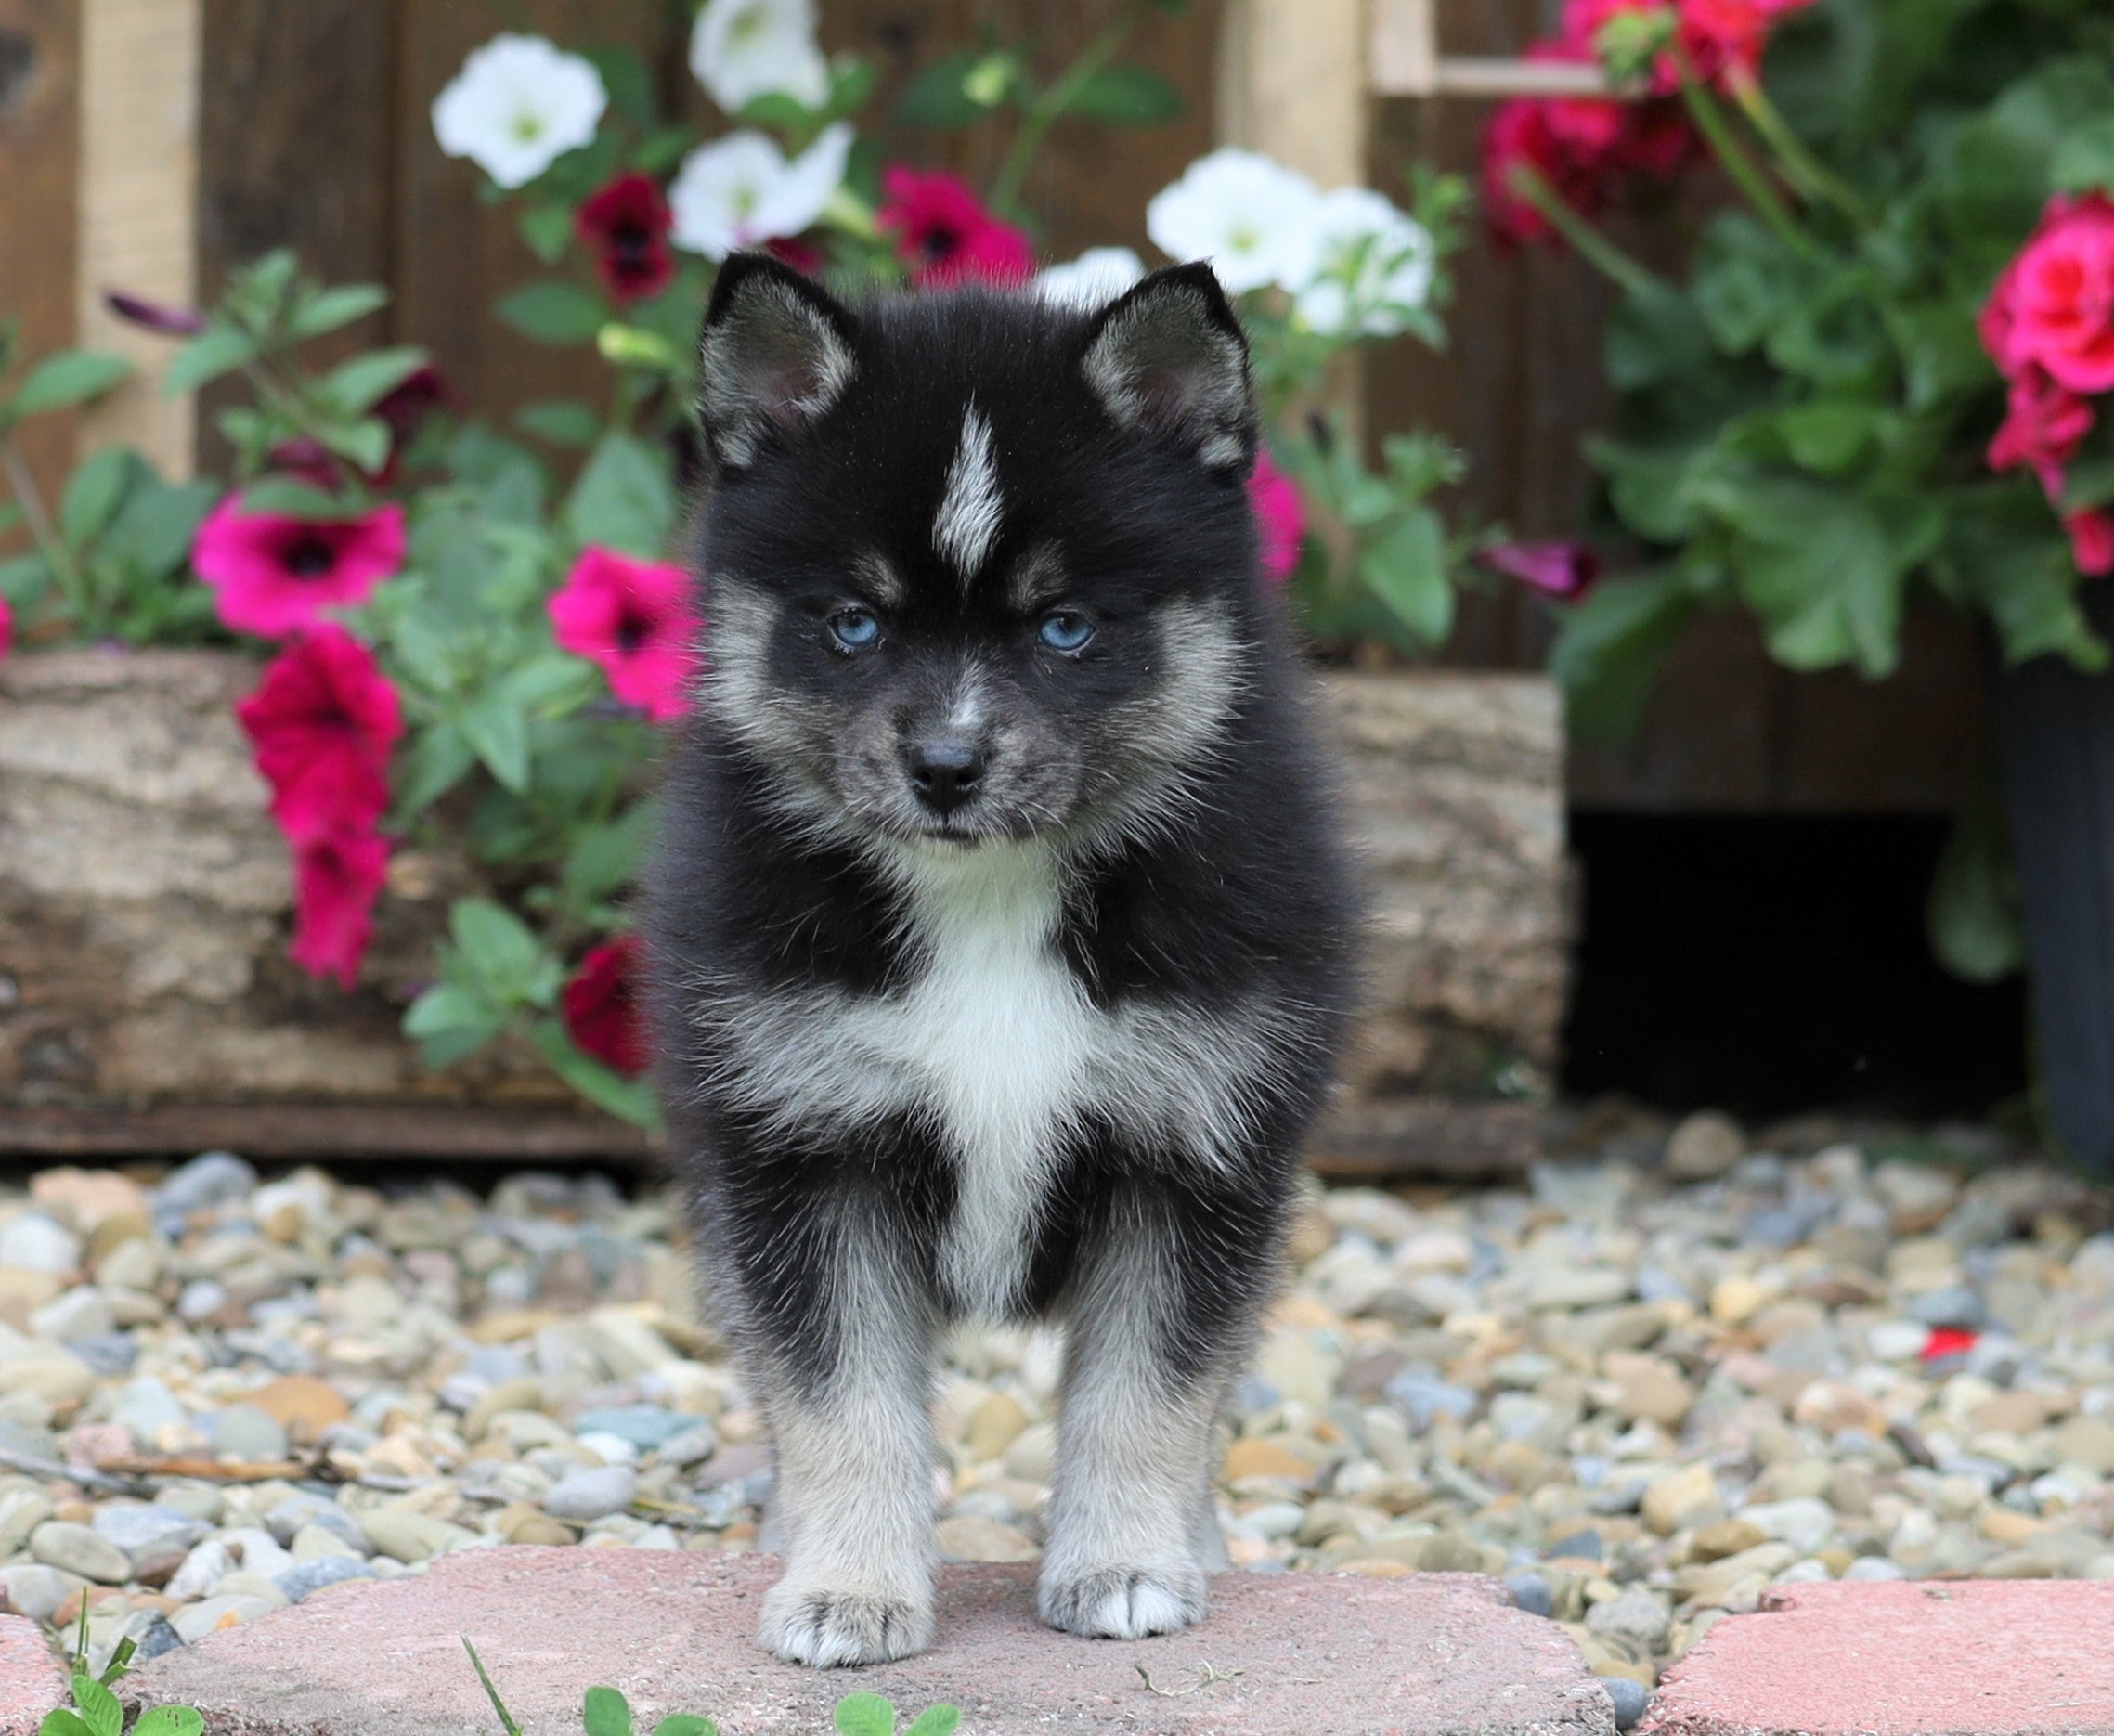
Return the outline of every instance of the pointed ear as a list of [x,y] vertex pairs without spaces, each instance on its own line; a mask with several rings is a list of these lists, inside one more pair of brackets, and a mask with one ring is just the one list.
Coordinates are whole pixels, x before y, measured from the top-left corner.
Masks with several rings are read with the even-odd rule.
[[1243,469],[1254,459],[1257,419],[1245,335],[1211,267],[1200,262],[1161,269],[1146,278],[1097,316],[1082,364],[1086,381],[1113,418],[1124,426],[1166,434],[1190,446],[1209,469]]
[[853,315],[808,279],[764,253],[737,253],[727,257],[717,276],[700,336],[700,419],[714,459],[725,468],[746,469],[767,440],[798,431],[822,415],[838,400],[855,370],[852,345],[858,328]]

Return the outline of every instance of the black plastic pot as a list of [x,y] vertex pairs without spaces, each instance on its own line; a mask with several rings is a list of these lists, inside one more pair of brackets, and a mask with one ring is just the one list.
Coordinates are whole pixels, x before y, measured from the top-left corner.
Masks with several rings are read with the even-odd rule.
[[[2042,1065],[2054,1126],[2074,1159],[2101,1175],[2114,1177],[2114,672],[2088,676],[2053,656],[2041,658],[1998,678],[1994,708],[2000,766],[2024,909]],[[2114,579],[2093,580],[2087,591],[2086,612],[2103,636],[2114,634]]]

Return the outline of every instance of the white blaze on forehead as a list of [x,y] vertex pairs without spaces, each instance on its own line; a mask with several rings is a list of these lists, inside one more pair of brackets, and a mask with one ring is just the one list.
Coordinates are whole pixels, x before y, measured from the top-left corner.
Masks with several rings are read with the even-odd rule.
[[933,525],[933,547],[966,580],[973,577],[986,560],[1000,530],[1004,503],[997,475],[991,426],[972,402],[965,414],[959,443],[947,475],[944,495]]

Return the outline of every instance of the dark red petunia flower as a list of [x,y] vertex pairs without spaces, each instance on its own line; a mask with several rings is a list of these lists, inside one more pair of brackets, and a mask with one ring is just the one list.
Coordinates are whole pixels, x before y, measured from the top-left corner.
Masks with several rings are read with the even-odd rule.
[[1550,596],[1565,601],[1576,601],[1589,589],[1599,575],[1599,562],[1593,551],[1583,544],[1561,541],[1507,543],[1480,551],[1474,559],[1487,570],[1517,579]]
[[607,291],[621,305],[658,294],[674,278],[675,263],[668,240],[673,217],[658,182],[640,171],[628,171],[616,176],[586,200],[576,212],[575,226],[578,238],[594,251],[598,273]]
[[256,768],[273,790],[271,812],[283,832],[296,844],[345,832],[371,830],[388,806],[387,761],[404,729],[398,697],[369,650],[340,627],[327,623],[305,634],[273,659],[257,689],[236,705],[236,717],[253,743]]
[[648,1064],[649,1051],[637,987],[641,951],[636,936],[625,935],[590,949],[563,990],[562,1008],[566,1030],[577,1047],[626,1077],[637,1076]]
[[385,486],[396,475],[402,456],[432,414],[454,403],[453,395],[440,370],[430,363],[420,367],[375,402],[368,413],[384,422],[390,433],[389,455],[382,471],[370,480]]
[[875,215],[879,227],[895,234],[899,256],[909,266],[913,282],[922,285],[942,285],[968,280],[1019,284],[1031,276],[1035,262],[1033,244],[1024,232],[993,217],[965,181],[945,173],[918,171],[898,163],[884,170],[884,200]]
[[764,249],[782,263],[805,275],[819,276],[825,263],[823,253],[813,245],[796,237],[772,237],[763,243]]
[[372,909],[384,885],[391,846],[387,839],[369,831],[341,830],[299,843],[294,848],[295,927],[290,952],[294,962],[312,976],[334,978],[342,990],[356,988],[360,963],[372,934]]

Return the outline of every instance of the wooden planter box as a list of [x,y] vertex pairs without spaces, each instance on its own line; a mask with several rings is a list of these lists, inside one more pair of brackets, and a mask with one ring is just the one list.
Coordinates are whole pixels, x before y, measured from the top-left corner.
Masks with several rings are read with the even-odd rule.
[[[463,1067],[434,1075],[396,1030],[401,1007],[426,979],[450,898],[473,884],[464,866],[415,851],[396,858],[358,993],[310,981],[284,958],[292,896],[285,856],[229,706],[257,680],[253,663],[229,653],[67,651],[0,660],[0,1151],[51,1153],[172,1152],[224,1144],[264,1157],[643,1158],[647,1144],[630,1129],[581,1108],[528,1052],[499,1045]],[[1539,679],[1449,675],[1328,677],[1324,705],[1342,745],[1348,814],[1366,862],[1374,924],[1368,980],[1375,1008],[1361,1028],[1341,1101],[1315,1139],[1316,1159],[1335,1172],[1512,1168],[1531,1153],[1562,1014],[1566,941],[1559,701]]]

